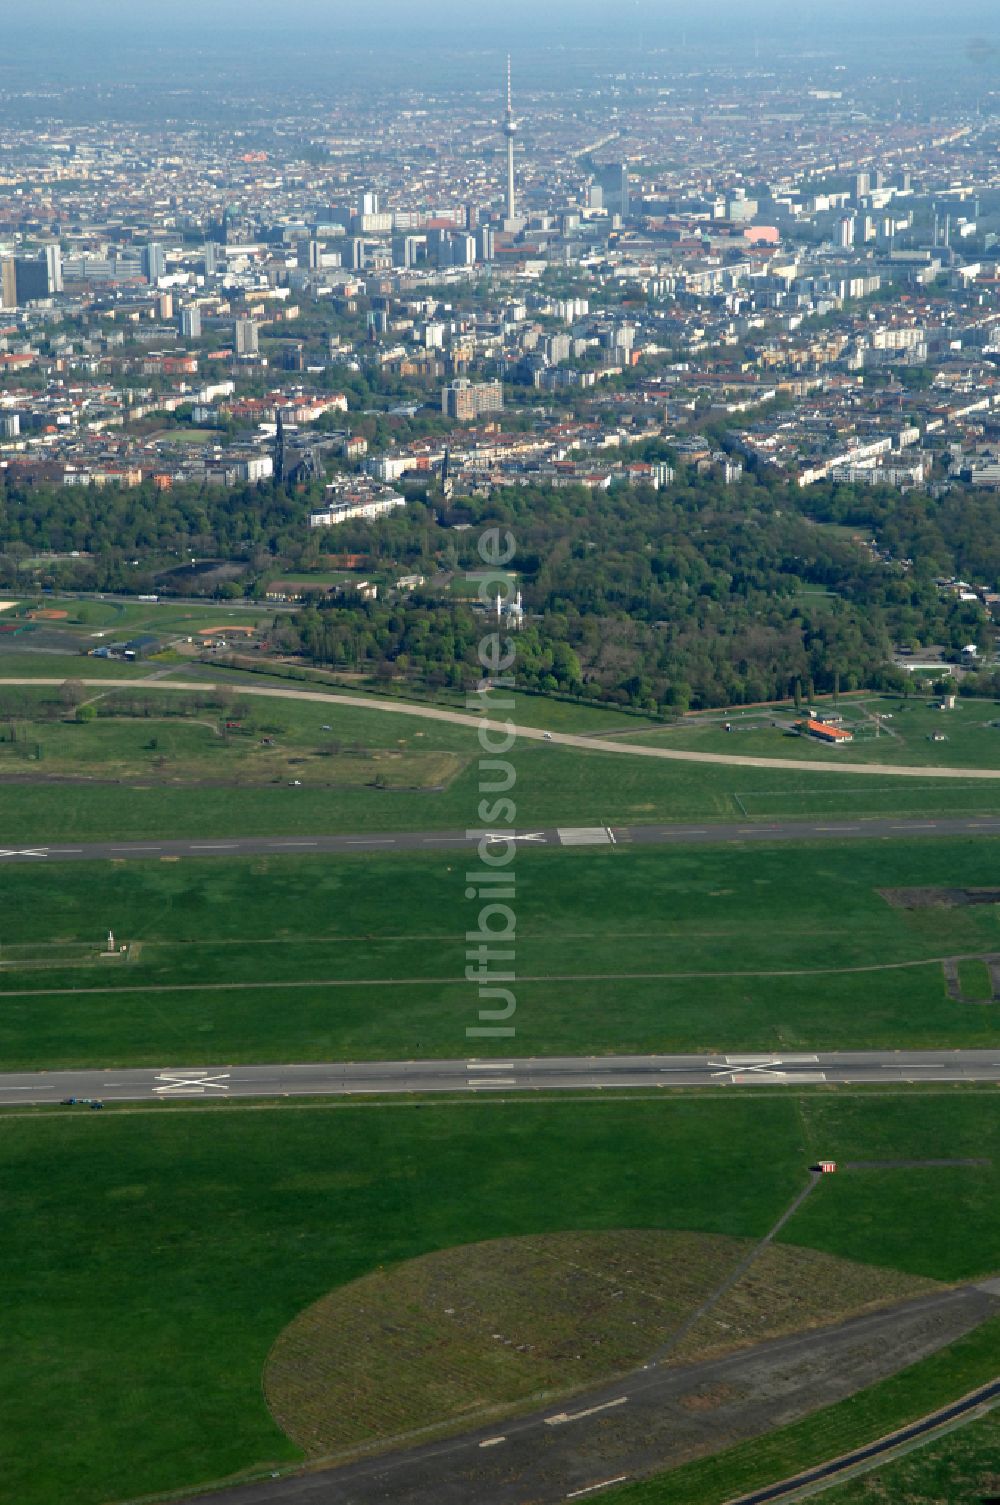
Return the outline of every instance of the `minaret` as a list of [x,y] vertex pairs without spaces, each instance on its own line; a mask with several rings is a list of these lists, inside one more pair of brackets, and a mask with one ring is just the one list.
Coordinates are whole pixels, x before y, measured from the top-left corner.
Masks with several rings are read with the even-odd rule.
[[509,54],[507,60],[507,82],[505,115],[500,127],[506,140],[507,158],[507,202],[506,207],[508,220],[513,221],[516,213],[514,171],[514,140],[518,130],[518,123],[513,119],[511,81],[511,59]]

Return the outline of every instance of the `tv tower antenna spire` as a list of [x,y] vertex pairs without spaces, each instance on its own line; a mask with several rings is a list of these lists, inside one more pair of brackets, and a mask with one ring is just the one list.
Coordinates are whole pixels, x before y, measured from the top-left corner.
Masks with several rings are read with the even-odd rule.
[[508,53],[507,60],[506,83],[506,104],[504,117],[501,123],[501,129],[506,141],[507,167],[507,185],[506,200],[507,220],[514,221],[516,213],[514,169],[514,143],[518,130],[518,123],[513,117],[511,74],[511,58]]

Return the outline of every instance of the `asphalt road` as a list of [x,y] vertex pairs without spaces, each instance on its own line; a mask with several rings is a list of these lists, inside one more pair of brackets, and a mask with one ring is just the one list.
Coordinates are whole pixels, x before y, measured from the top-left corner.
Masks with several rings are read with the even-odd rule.
[[22,844],[0,847],[0,862],[116,860],[246,856],[268,854],[343,854],[365,852],[474,849],[484,836],[499,841],[513,839],[520,847],[562,847],[838,840],[1000,836],[1000,816],[966,818],[787,821],[777,822],[656,825],[627,827],[605,825],[530,829],[516,833],[475,831],[377,832],[366,834],[213,838],[132,842]]
[[829,1053],[567,1057],[432,1060],[103,1069],[0,1074],[0,1104],[57,1103],[68,1097],[109,1101],[145,1101],[185,1097],[210,1098],[318,1096],[450,1092],[495,1094],[500,1091],[777,1085],[801,1086],[819,1083],[1000,1082],[1000,1047],[994,1050],[843,1052]]

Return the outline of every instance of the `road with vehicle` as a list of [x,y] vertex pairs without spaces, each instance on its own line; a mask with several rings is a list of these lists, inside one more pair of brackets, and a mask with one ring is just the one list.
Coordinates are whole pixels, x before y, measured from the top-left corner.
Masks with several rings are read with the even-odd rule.
[[909,1082],[1000,1082],[1000,1047],[993,1050],[886,1051],[809,1053],[599,1056],[304,1063],[300,1064],[133,1067],[0,1074],[0,1104],[53,1104],[68,1098],[150,1102],[191,1096],[203,1099],[441,1093],[496,1093],[500,1091],[568,1091],[781,1085],[794,1087],[822,1083],[861,1083],[881,1085]]

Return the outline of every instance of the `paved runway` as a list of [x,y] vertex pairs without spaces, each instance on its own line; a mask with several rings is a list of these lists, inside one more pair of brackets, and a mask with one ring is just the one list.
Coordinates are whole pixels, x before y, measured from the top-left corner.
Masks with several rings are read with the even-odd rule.
[[23,843],[0,847],[0,862],[126,860],[273,855],[472,849],[482,840],[514,840],[520,847],[578,847],[745,842],[868,840],[912,838],[1000,836],[1000,817],[975,816],[965,818],[840,820],[661,824],[645,826],[591,825],[529,828],[516,833],[478,830],[461,831],[377,832],[339,835],[223,837],[186,840],[80,843]]
[[485,1094],[519,1090],[533,1091],[776,1085],[800,1086],[821,1083],[1000,1082],[1000,1047],[993,1050],[842,1052],[825,1053],[506,1058],[260,1065],[178,1066],[0,1074],[0,1104],[56,1103],[70,1097],[108,1101],[152,1101],[186,1097],[204,1098],[322,1096],[451,1092]]

